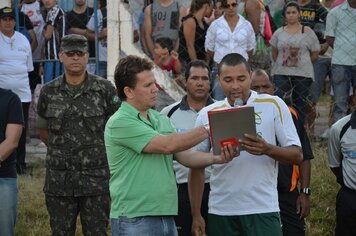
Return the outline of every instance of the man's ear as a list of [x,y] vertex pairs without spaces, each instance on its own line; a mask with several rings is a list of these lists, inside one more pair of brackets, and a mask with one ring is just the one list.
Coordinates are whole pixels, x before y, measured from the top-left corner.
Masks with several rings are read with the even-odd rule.
[[134,96],[133,89],[127,86],[123,88],[123,90],[127,98],[128,99],[132,99]]

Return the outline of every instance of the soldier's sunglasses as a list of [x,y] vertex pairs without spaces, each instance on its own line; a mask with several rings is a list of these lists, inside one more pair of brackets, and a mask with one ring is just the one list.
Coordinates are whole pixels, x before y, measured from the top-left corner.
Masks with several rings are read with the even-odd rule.
[[77,51],[68,51],[70,52],[65,52],[66,56],[70,57],[74,57],[76,55],[79,57],[83,57],[86,53],[87,52]]

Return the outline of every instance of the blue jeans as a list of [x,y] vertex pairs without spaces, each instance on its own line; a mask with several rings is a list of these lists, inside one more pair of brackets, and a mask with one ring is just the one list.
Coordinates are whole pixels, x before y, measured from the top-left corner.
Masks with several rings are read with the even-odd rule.
[[327,74],[331,79],[331,58],[321,58],[319,57],[314,63],[314,76],[315,80],[313,83],[311,96],[312,94],[312,101],[315,105],[318,102],[322,91],[324,87],[325,81]]
[[174,220],[175,218],[167,216],[167,217],[156,216],[128,218],[123,216],[116,218],[111,218],[111,230],[112,236],[129,236],[133,235],[138,236],[178,236],[178,234]]
[[17,182],[16,178],[0,178],[0,235],[12,236],[15,235],[16,212],[17,204],[17,193],[18,191],[17,186]]
[[340,65],[332,64],[332,80],[331,80],[334,93],[333,119],[334,123],[335,122],[343,117],[347,114],[348,106],[348,102],[350,87],[350,83],[355,89],[356,85],[356,65],[350,66],[344,65]]
[[211,74],[212,93],[212,97],[216,100],[221,100],[225,99],[225,95],[223,90],[217,78],[216,79],[218,72],[218,68],[214,66],[211,71],[212,76]]
[[308,102],[310,93],[310,89],[313,82],[311,78],[302,77],[298,76],[274,75],[273,80],[276,88],[275,94],[284,100],[288,104],[294,107],[297,111],[300,117],[301,122],[303,123],[305,119],[306,113],[306,109]]

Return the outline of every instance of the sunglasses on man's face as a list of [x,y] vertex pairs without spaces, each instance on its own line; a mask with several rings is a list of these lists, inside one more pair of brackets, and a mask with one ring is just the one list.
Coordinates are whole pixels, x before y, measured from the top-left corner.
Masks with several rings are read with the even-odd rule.
[[67,55],[66,56],[70,57],[74,57],[76,54],[78,57],[82,57],[87,53],[80,51],[71,51],[63,53]]
[[221,6],[224,8],[235,8],[237,5],[237,3],[227,4],[227,3]]

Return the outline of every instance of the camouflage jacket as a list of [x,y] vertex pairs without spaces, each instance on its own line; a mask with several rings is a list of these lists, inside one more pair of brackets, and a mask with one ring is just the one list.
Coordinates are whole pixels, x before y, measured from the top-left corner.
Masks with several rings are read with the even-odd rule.
[[57,78],[44,86],[41,91],[38,103],[38,115],[47,120],[48,134],[48,150],[46,160],[46,174],[44,190],[46,194],[57,196],[82,196],[95,195],[109,192],[109,172],[104,142],[104,130],[107,119],[119,108],[119,101],[114,86],[108,81],[88,73],[85,82],[77,89],[72,89],[66,84],[63,75]]

